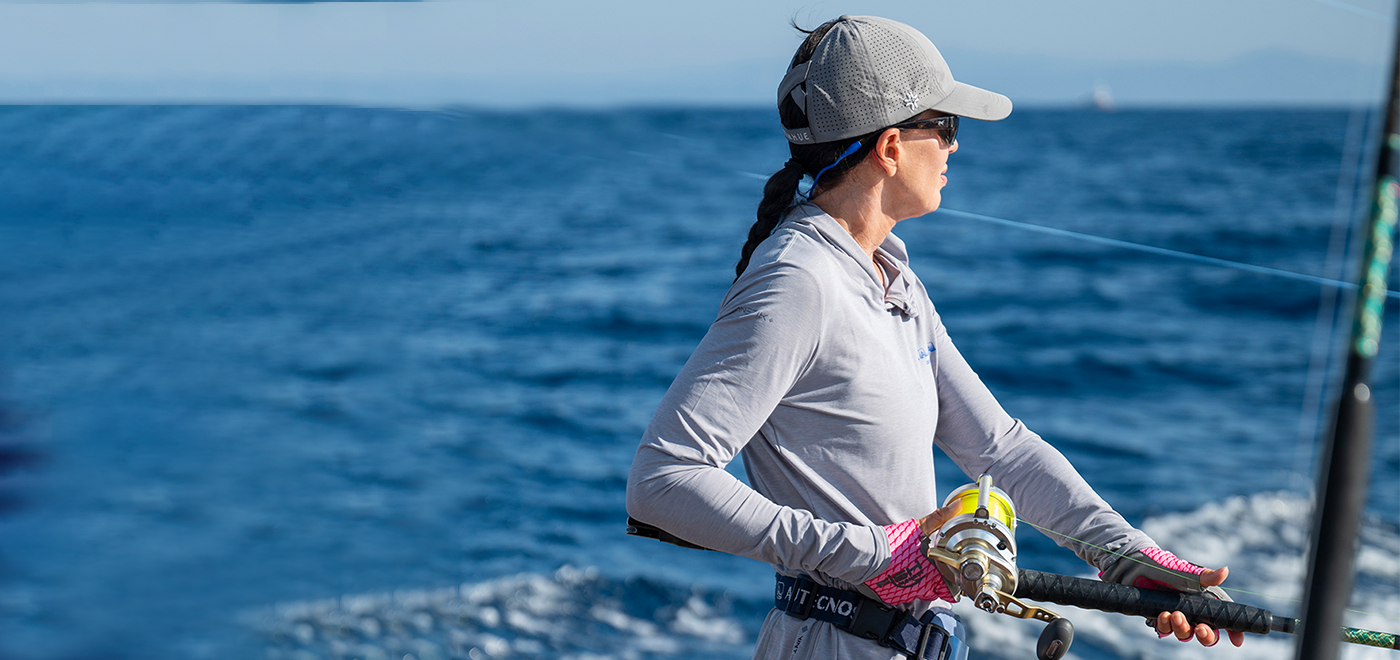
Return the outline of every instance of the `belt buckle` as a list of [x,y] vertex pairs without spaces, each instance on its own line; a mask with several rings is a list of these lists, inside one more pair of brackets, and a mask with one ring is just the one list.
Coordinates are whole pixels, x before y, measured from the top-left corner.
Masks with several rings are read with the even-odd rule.
[[902,612],[892,607],[867,598],[860,601],[854,614],[849,632],[857,636],[876,641],[882,645],[887,645],[886,640],[898,617]]

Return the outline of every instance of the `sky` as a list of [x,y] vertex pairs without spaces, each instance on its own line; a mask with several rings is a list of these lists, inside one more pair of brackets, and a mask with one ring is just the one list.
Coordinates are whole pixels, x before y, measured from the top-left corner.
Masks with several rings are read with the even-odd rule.
[[1082,103],[1100,85],[1121,105],[1353,104],[1378,100],[1390,57],[1394,7],[1380,0],[865,0],[707,0],[703,2],[522,0],[486,2],[236,4],[232,3],[16,3],[0,0],[0,103],[81,102],[314,102],[396,106],[468,105],[498,107],[651,105],[757,106],[771,104],[774,89],[801,35],[786,25],[791,18],[809,27],[842,13],[883,15],[923,30],[943,52],[957,79],[1006,93],[1022,105]]

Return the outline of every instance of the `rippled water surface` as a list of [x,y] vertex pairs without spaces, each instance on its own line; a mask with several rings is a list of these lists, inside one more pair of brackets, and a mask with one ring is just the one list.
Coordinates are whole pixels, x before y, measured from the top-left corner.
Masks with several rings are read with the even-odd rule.
[[[46,458],[0,480],[0,497],[25,501],[0,521],[0,658],[65,658],[746,658],[770,592],[770,573],[760,563],[624,537],[623,486],[634,446],[662,394],[715,315],[766,175],[787,158],[769,111],[421,112],[325,107],[0,107],[0,400],[12,411],[0,429]],[[1261,594],[1298,597],[1314,450],[1309,389],[1323,291],[1320,287],[935,214],[897,227],[955,342],[1008,409],[1061,449],[1112,504],[1181,556],[1233,567],[1231,585]],[[1335,276],[1328,258],[1338,190],[1358,156],[1346,144],[1367,118],[1326,111],[1019,111],[1004,123],[967,125],[951,164],[945,207],[1312,274]],[[1372,485],[1353,625],[1400,629],[1400,371],[1393,300],[1374,380],[1379,413]],[[1200,651],[1159,643],[1138,620],[1074,611],[1079,658],[1197,658]],[[1029,658],[1039,627],[968,610],[976,658]],[[1020,534],[1023,566],[1086,575],[1087,567],[1028,528]],[[1283,658],[1286,640],[1253,639],[1241,658]],[[946,459],[939,471],[942,494],[966,481]],[[1289,612],[1291,603],[1240,593],[1237,598]]]

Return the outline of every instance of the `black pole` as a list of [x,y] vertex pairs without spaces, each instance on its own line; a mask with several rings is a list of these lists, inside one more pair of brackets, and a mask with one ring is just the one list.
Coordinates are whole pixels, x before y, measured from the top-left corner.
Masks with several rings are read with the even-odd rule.
[[1373,405],[1367,380],[1378,349],[1386,294],[1387,274],[1392,253],[1400,185],[1397,181],[1397,158],[1400,154],[1400,104],[1396,97],[1400,87],[1400,20],[1397,32],[1376,174],[1372,210],[1363,225],[1366,244],[1359,272],[1361,288],[1356,297],[1344,382],[1319,466],[1314,523],[1297,660],[1335,660],[1339,651],[1343,613],[1349,605],[1358,532],[1369,480],[1372,437]]

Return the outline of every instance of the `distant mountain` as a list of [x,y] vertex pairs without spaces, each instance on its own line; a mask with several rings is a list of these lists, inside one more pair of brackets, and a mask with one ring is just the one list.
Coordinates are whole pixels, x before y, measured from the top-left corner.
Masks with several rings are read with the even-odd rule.
[[[785,61],[742,61],[718,66],[689,69],[648,69],[643,61],[633,72],[593,76],[548,74],[504,77],[394,76],[367,74],[359,76],[293,77],[270,73],[263,77],[56,78],[0,80],[0,103],[209,103],[339,103],[391,106],[467,105],[497,107],[589,107],[622,105],[769,106]],[[1087,105],[1096,87],[1110,88],[1117,107],[1199,105],[1341,105],[1377,101],[1382,94],[1383,66],[1282,51],[1257,52],[1216,63],[1175,63],[1089,62],[1065,59],[950,51],[945,54],[958,78],[1008,95],[1019,105]]]

